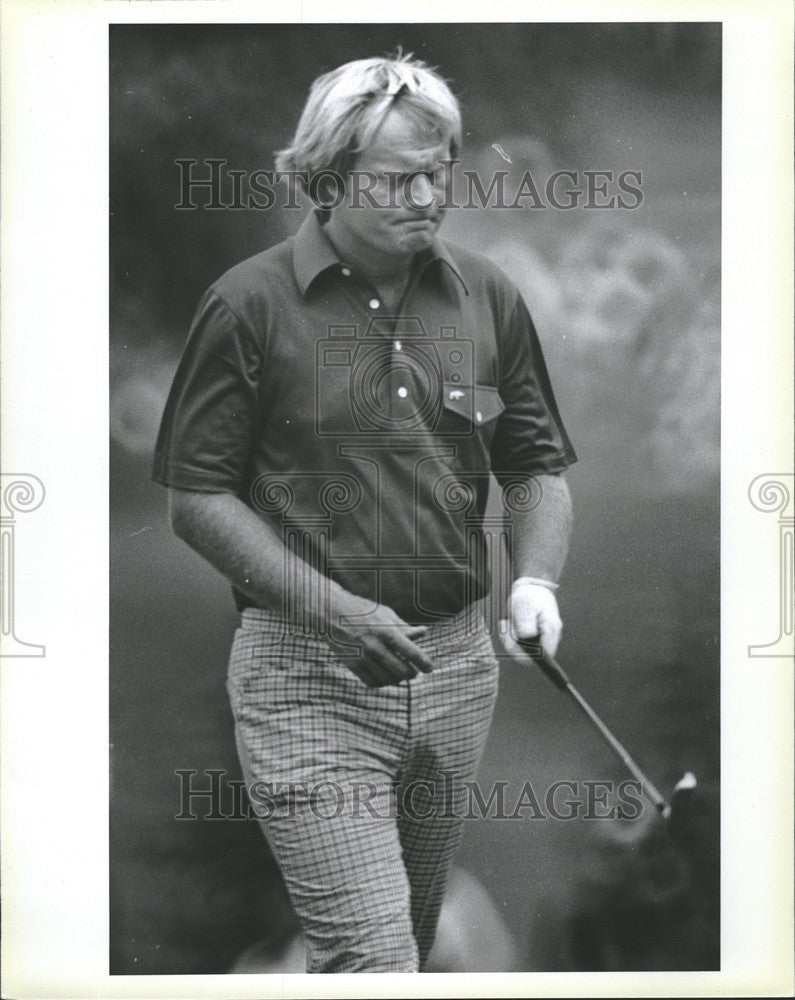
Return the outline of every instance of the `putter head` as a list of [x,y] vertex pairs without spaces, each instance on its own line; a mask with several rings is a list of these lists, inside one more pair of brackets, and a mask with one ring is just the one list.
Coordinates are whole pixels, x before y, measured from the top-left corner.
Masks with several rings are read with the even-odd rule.
[[686,827],[692,801],[693,793],[697,785],[697,781],[693,772],[687,771],[677,783],[674,788],[667,814],[663,814],[668,823],[672,836],[676,836]]

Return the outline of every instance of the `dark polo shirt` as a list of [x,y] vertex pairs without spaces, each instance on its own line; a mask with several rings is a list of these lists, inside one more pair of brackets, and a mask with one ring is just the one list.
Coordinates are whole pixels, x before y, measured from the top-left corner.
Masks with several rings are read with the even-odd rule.
[[[152,473],[157,482],[184,490],[234,493],[279,532],[286,546],[351,592],[389,606],[410,623],[439,621],[489,592],[482,527],[490,470],[505,488],[538,474],[562,472],[576,458],[561,421],[532,320],[516,287],[490,261],[437,239],[431,250],[417,257],[398,318],[386,316],[377,292],[365,278],[341,263],[316,214],[310,215],[296,236],[233,267],[208,290],[199,304],[163,416]],[[239,609],[252,603],[243,593],[234,593]]]

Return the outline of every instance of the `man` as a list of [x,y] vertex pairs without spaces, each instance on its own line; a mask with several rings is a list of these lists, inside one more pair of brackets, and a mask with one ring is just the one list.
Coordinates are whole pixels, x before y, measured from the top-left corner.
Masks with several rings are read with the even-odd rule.
[[512,629],[515,638],[537,637],[553,653],[562,630],[554,594],[567,550],[571,502],[561,473],[575,458],[559,417],[532,322],[517,290],[492,264],[440,240],[446,166],[459,153],[461,126],[458,104],[444,81],[419,61],[402,57],[353,61],[319,78],[313,86],[290,148],[277,155],[277,168],[302,174],[318,205],[293,238],[233,268],[208,290],[198,309],[163,418],[153,474],[169,492],[173,530],[231,580],[241,617],[230,659],[228,684],[243,772],[307,938],[309,971],[418,971],[430,952],[448,871],[460,837],[463,782],[473,779],[489,727],[497,686],[497,663],[478,603],[489,591],[482,522],[491,472],[511,497]]

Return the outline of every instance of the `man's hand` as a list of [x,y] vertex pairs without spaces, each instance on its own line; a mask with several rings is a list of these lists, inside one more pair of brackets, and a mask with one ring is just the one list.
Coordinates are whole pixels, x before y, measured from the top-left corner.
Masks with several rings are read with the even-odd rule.
[[545,652],[554,657],[561,637],[562,625],[555,596],[552,590],[540,584],[528,583],[521,583],[513,588],[509,603],[509,621],[501,631],[502,641],[506,651],[514,655],[520,655],[524,652],[518,644],[517,639],[538,639]]
[[[335,642],[362,647],[359,657],[345,657],[340,661],[369,687],[396,685],[415,676],[418,671],[430,673],[434,664],[413,641],[427,631],[426,626],[413,626],[406,623],[391,609],[382,605],[373,606],[372,602],[345,591],[339,591],[331,598],[329,643],[333,650]],[[358,621],[347,621],[353,615]]]
[[513,513],[513,533],[511,563],[515,581],[511,593],[509,619],[501,633],[506,650],[513,656],[520,652],[516,639],[536,639],[548,655],[554,655],[559,642],[562,626],[554,593],[565,562],[572,522],[571,500],[567,484],[562,474],[545,474],[534,477],[527,489],[538,497],[538,503]]
[[[418,671],[430,672],[434,665],[413,641],[428,630],[423,626],[410,626],[390,609],[354,595],[324,577],[293,553],[287,553],[277,534],[237,497],[225,493],[211,494],[171,489],[171,521],[177,534],[215,566],[259,607],[283,607],[286,597],[302,618],[330,633],[329,644],[334,650],[334,641],[361,648],[361,656],[342,659],[343,663],[369,687],[378,687],[397,684],[416,675]],[[323,600],[306,602],[306,595],[322,593],[330,586],[329,605]],[[297,581],[290,594],[285,590]]]

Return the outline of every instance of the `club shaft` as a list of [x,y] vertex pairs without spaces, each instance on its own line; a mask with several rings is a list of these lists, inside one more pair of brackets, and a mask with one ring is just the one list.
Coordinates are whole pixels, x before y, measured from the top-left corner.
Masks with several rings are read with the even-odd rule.
[[667,815],[670,810],[668,803],[655,786],[640,768],[628,752],[570,681],[567,681],[565,690],[626,767],[641,784],[641,789],[661,814]]
[[670,805],[640,768],[625,748],[613,734],[572,683],[563,669],[552,656],[545,652],[536,640],[519,640],[519,643],[556,687],[567,693],[634,777],[640,782],[642,791],[653,804],[660,814],[667,819],[672,811]]

